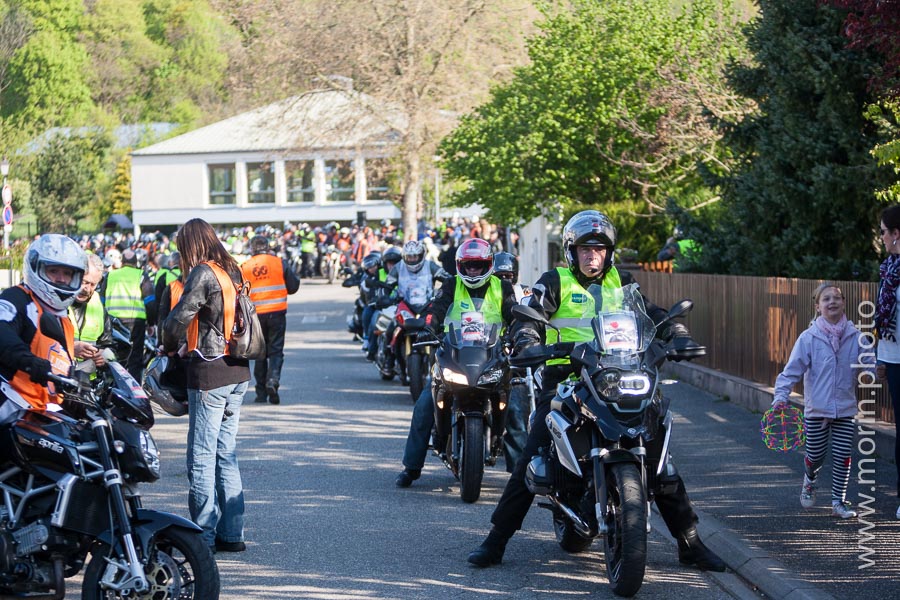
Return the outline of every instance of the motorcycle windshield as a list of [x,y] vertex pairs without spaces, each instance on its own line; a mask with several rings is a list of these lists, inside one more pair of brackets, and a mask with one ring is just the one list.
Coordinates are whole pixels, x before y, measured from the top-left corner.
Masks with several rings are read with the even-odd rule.
[[501,325],[494,323],[487,323],[482,309],[483,299],[475,297],[472,301],[472,309],[460,311],[459,321],[449,319],[446,323],[448,328],[446,337],[450,346],[457,349],[468,347],[492,347],[498,343]]
[[656,334],[656,326],[647,313],[637,283],[632,283],[621,288],[605,289],[595,284],[588,287],[588,292],[594,301],[591,308],[596,313],[590,316],[594,335],[592,347],[602,355],[624,361],[635,358],[646,350]]

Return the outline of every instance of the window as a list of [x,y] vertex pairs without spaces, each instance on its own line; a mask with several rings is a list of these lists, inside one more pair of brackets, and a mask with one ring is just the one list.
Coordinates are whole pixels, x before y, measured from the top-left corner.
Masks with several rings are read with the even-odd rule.
[[314,202],[315,197],[314,174],[314,160],[306,160],[304,161],[287,161],[285,165],[287,180],[287,202]]
[[248,203],[252,204],[257,203],[275,203],[275,181],[273,164],[269,162],[263,163],[247,163],[248,199]]
[[214,205],[231,205],[235,204],[236,197],[235,178],[235,166],[232,162],[231,164],[212,164],[208,165],[209,182],[209,204]]
[[366,159],[365,165],[367,186],[367,196],[369,200],[389,200],[389,185],[388,180],[390,168],[390,163],[388,159],[384,158]]
[[325,162],[326,200],[331,202],[348,201],[355,201],[355,178],[353,161],[347,160],[334,160]]

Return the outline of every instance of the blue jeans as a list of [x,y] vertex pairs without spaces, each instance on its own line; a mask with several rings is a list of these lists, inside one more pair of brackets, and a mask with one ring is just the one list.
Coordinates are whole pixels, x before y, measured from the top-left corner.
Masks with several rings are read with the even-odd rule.
[[[243,541],[244,501],[241,478],[236,453],[236,442],[241,404],[249,382],[243,382],[208,390],[188,389],[189,407],[189,426],[187,444],[187,466],[189,482],[189,509],[192,520],[203,529],[204,541],[211,547],[217,539],[227,542]],[[226,407],[231,414],[225,415]]]
[[361,324],[363,328],[363,338],[371,341],[372,331],[373,331],[377,313],[380,312],[372,305],[366,305],[361,314]]
[[434,424],[434,406],[431,385],[432,381],[430,376],[428,376],[423,390],[418,398],[414,407],[403,459],[404,468],[420,471],[424,466],[429,444],[429,440]]
[[[885,363],[886,369],[886,377],[890,396],[895,417],[895,431],[900,436],[900,364],[889,363]],[[895,443],[895,463],[897,471],[897,495],[900,499],[900,444]]]

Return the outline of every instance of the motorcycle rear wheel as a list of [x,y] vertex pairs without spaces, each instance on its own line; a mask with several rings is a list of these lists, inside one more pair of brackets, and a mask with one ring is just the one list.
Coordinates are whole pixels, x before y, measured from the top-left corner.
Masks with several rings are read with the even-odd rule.
[[553,510],[553,524],[557,542],[564,551],[571,553],[579,553],[588,549],[592,544],[593,540],[582,536],[578,533],[571,521],[565,518],[559,510]]
[[475,503],[480,496],[481,487],[484,471],[484,421],[479,418],[464,418],[464,431],[461,442],[459,473],[461,499],[467,503]]
[[216,562],[200,533],[171,527],[157,533],[150,545],[150,565],[144,568],[151,587],[145,594],[136,595],[119,593],[101,588],[100,582],[107,564],[104,558],[110,553],[107,544],[98,543],[91,549],[91,560],[85,572],[82,590],[82,600],[109,600],[119,598],[137,598],[151,600],[218,600],[220,591],[220,578]]
[[604,542],[604,549],[608,578],[614,593],[619,596],[630,597],[636,594],[641,587],[645,571],[647,552],[647,522],[646,499],[638,467],[632,463],[619,463],[611,465],[607,475],[608,496],[607,509],[607,520],[608,530]]

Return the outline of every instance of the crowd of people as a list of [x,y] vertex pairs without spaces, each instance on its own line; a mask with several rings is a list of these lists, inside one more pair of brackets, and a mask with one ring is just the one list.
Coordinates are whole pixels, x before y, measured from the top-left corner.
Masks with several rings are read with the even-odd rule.
[[[548,342],[543,324],[515,320],[511,308],[524,303],[559,328],[561,341],[585,340],[584,323],[579,322],[585,290],[594,283],[604,289],[618,289],[633,281],[629,273],[616,268],[613,258],[619,236],[614,226],[604,214],[589,209],[573,216],[564,227],[562,237],[565,265],[548,270],[529,288],[518,283],[516,235],[482,220],[455,219],[420,231],[410,240],[387,219],[379,227],[294,224],[216,230],[203,219],[191,219],[172,236],[161,233],[95,235],[76,240],[59,234],[45,234],[32,241],[24,256],[23,282],[0,293],[0,424],[9,424],[25,410],[42,409],[53,403],[66,404],[47,384],[49,373],[66,374],[78,362],[89,361],[102,368],[111,351],[140,382],[148,359],[146,339],[152,339],[150,356],[165,356],[173,365],[168,383],[153,369],[149,389],[180,387],[189,417],[187,448],[190,514],[215,552],[244,551],[243,489],[235,450],[244,395],[254,380],[256,402],[278,405],[288,296],[298,291],[300,279],[320,274],[323,249],[333,245],[343,254],[346,268],[360,271],[360,289],[370,310],[363,312],[363,349],[369,353],[375,309],[420,294],[428,299],[422,340],[440,337],[475,297],[484,302],[484,313],[507,331],[513,356]],[[799,339],[776,385],[775,407],[785,407],[793,383],[805,380],[808,441],[800,502],[805,509],[814,506],[818,474],[830,445],[834,467],[832,473],[832,514],[843,519],[857,516],[846,497],[856,409],[853,371],[862,359],[853,326],[846,321],[842,291],[831,282],[818,287],[814,299],[815,320]],[[545,420],[558,385],[572,374],[571,364],[564,358],[546,366],[528,430],[525,425],[530,408],[513,398],[518,416],[510,420],[506,464],[511,475],[491,519],[492,527],[483,543],[467,557],[479,568],[500,564],[509,540],[521,526],[534,497],[524,483],[528,460],[551,441]],[[882,266],[877,318],[879,338],[876,374],[889,385],[895,412],[900,410],[900,349],[896,303],[900,293],[900,206],[885,209],[879,225],[888,256]],[[677,541],[680,563],[721,572],[726,564],[699,539],[696,517],[681,477],[673,470],[662,477],[653,497],[670,532]],[[266,358],[256,361],[252,373],[248,360],[229,355],[225,325],[234,315],[228,301],[248,281],[267,344]],[[426,384],[413,411],[397,486],[405,488],[421,477],[434,420],[432,386]],[[682,324],[669,321],[657,333],[679,356],[696,357],[704,351]],[[659,323],[666,313],[645,298],[647,313]],[[900,498],[900,450],[898,446],[898,494]],[[115,339],[116,326],[126,333]]]

